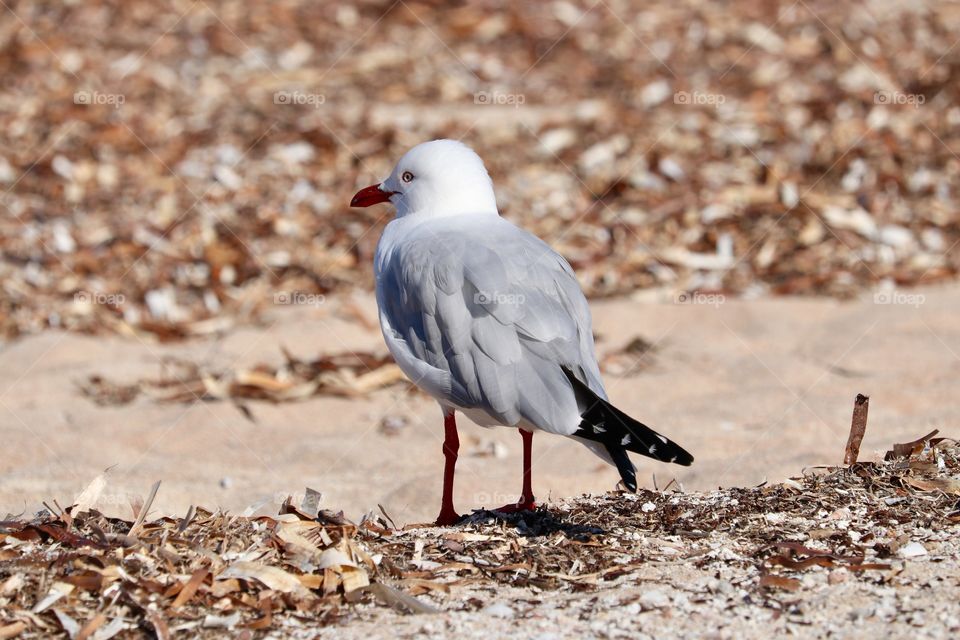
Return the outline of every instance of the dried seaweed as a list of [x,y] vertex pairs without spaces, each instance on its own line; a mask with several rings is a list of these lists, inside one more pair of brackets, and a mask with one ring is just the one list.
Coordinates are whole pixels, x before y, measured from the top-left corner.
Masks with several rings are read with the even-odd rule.
[[309,491],[299,507],[286,500],[276,516],[236,516],[195,508],[182,518],[148,518],[149,498],[133,519],[108,518],[89,506],[106,483],[96,478],[73,507],[0,522],[0,630],[8,637],[38,637],[61,631],[80,637],[146,632],[162,637],[177,630],[214,638],[226,629],[283,630],[339,623],[361,602],[415,614],[485,606],[476,596],[466,600],[456,594],[475,587],[513,586],[539,592],[599,591],[643,580],[644,567],[659,563],[738,571],[742,582],[775,608],[779,592],[800,593],[809,587],[804,577],[819,570],[845,569],[854,581],[898,571],[905,559],[924,553],[960,522],[955,495],[941,487],[960,476],[960,449],[952,439],[927,440],[896,460],[826,468],[779,484],[696,493],[642,491],[562,500],[534,512],[511,514],[477,511],[454,529],[415,525],[399,529],[384,515],[370,514],[356,525],[337,513],[316,509],[316,492]]
[[159,402],[194,402],[198,400],[230,400],[253,399],[274,402],[294,401],[317,395],[330,395],[354,397],[404,380],[403,374],[390,357],[354,352],[321,356],[312,360],[300,360],[285,350],[285,363],[278,367],[260,364],[251,368],[225,371],[209,371],[192,362],[177,360],[165,360],[164,375],[158,378],[145,378],[130,384],[111,382],[99,375],[91,376],[79,384],[81,393],[99,405],[126,405],[142,394]]

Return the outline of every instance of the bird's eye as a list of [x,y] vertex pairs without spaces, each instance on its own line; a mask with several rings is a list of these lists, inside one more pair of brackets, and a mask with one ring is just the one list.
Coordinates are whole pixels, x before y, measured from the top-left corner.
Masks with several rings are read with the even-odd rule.
[[402,175],[402,180],[405,182],[411,182],[414,177],[412,173],[408,171],[405,171]]

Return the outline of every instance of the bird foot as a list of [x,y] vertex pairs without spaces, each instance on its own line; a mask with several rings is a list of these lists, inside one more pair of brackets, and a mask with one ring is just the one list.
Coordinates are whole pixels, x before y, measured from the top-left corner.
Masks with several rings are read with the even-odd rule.
[[528,500],[522,499],[516,503],[505,505],[492,510],[503,513],[516,513],[524,511],[534,511],[536,508],[535,500],[532,498]]
[[453,509],[442,509],[435,522],[435,526],[450,526],[456,524],[462,520],[462,516],[454,511]]

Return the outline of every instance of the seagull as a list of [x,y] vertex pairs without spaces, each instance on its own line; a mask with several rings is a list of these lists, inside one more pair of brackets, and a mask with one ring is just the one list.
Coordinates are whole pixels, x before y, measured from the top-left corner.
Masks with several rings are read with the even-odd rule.
[[446,527],[462,520],[453,505],[453,483],[460,441],[454,414],[458,411],[480,426],[518,428],[523,444],[522,490],[519,500],[497,511],[516,512],[536,509],[531,476],[532,436],[537,431],[574,438],[616,468],[626,489],[637,491],[636,473],[627,451],[665,462],[689,466],[694,458],[679,445],[616,408],[609,401],[596,359],[589,306],[569,263],[544,241],[499,216],[492,181],[481,158],[465,144],[451,140],[436,140],[416,145],[402,157],[386,180],[358,191],[350,203],[353,208],[391,202],[397,215],[384,229],[375,254],[376,295],[382,332],[388,349],[407,378],[439,403],[444,419],[444,471],[441,509],[435,524]]

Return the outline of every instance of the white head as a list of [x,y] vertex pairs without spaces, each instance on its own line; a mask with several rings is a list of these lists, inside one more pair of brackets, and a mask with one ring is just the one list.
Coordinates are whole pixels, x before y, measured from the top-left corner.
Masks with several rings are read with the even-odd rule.
[[379,184],[368,187],[357,193],[351,201],[352,207],[364,207],[383,202],[391,202],[396,207],[398,218],[408,215],[439,216],[477,214],[498,215],[492,182],[480,157],[469,147],[457,141],[443,139],[419,144],[408,151],[399,161],[388,178]]

